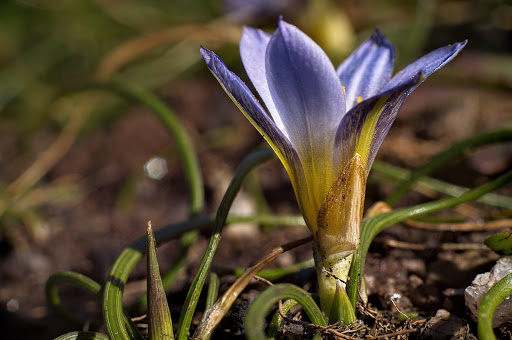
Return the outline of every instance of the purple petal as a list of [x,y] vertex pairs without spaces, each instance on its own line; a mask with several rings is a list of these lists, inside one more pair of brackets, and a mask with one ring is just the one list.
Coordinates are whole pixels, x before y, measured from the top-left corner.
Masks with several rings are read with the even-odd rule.
[[[410,78],[419,72],[423,72],[424,76],[423,80],[452,60],[466,45],[467,41],[453,44],[435,50],[420,58],[405,68],[394,76],[385,87],[384,91],[394,88],[408,82]],[[409,89],[409,94],[418,86],[419,86],[421,82]]]
[[[352,108],[344,117],[339,126],[336,136],[334,161],[337,168],[342,168],[344,163],[351,159],[356,151],[356,147],[362,138],[368,138],[368,155],[366,160],[367,166],[367,173],[369,173],[376,154],[396,117],[411,88],[416,86],[422,78],[422,72],[416,74],[409,78],[408,82],[380,94],[364,101]],[[365,124],[372,124],[369,120],[372,114],[379,114],[375,121],[375,126],[368,131],[372,135],[361,136]],[[377,110],[382,109],[380,113],[373,110]]]
[[[345,111],[345,106],[343,90],[332,64],[320,47],[296,27],[281,20],[267,47],[266,60],[266,72],[268,84],[273,100],[282,122],[286,129],[288,137],[300,156],[310,157],[312,153],[316,153],[325,148],[327,144],[333,145],[335,131]],[[326,156],[319,154],[320,158]]]
[[240,43],[240,53],[243,64],[248,75],[252,83],[262,99],[278,128],[286,135],[286,130],[276,109],[268,86],[265,67],[265,56],[267,47],[271,37],[271,35],[261,30],[247,27],[244,27],[243,34]]
[[343,62],[337,69],[337,73],[345,89],[346,97],[345,96],[347,111],[358,103],[375,95],[385,86],[392,76],[394,59],[394,50],[390,41],[384,36],[378,28],[367,41],[366,41]]
[[229,70],[219,57],[214,53],[201,46],[201,54],[208,67],[222,86],[226,92],[248,119],[269,143],[282,161],[287,169],[292,171],[291,177],[302,172],[297,170],[302,166],[295,150],[288,140],[269,117],[248,88],[239,77]]

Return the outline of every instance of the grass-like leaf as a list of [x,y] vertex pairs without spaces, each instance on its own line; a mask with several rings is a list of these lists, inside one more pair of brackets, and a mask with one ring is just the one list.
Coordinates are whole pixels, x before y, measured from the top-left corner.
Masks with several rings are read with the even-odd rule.
[[280,300],[289,299],[296,300],[303,308],[306,313],[309,317],[312,323],[321,326],[327,326],[327,323],[322,312],[309,293],[294,285],[290,284],[278,284],[268,288],[257,297],[252,304],[246,316],[245,325],[246,337],[250,340],[260,340],[267,339],[265,335],[264,328],[265,318],[272,306]]
[[151,224],[151,222],[148,222],[147,229],[147,264],[148,276],[147,280],[148,308],[149,338],[151,340],[164,340],[174,339],[172,320],[164,288],[162,282],[158,263],[154,236]]
[[[424,176],[416,179],[416,183],[412,185],[418,188],[418,192],[421,189],[430,191],[434,191],[445,195],[457,197],[470,189],[432,178]],[[389,164],[379,161],[374,161],[372,168],[372,174],[379,173],[390,179],[401,182],[409,179],[412,173],[411,171]],[[500,195],[493,193],[489,193],[476,200],[477,202],[500,208],[508,209],[512,209],[512,198],[507,196]]]
[[475,200],[485,194],[503,186],[512,181],[512,170],[511,170],[493,181],[483,185],[475,189],[465,192],[460,196],[427,203],[392,211],[368,218],[363,222],[360,239],[360,245],[354,256],[349,275],[350,279],[348,283],[348,295],[353,306],[355,306],[358,296],[358,292],[362,275],[364,271],[364,264],[369,247],[375,236],[383,230],[392,225],[413,217],[417,217],[453,207],[466,202]]
[[424,165],[411,173],[408,179],[395,189],[395,191],[387,198],[386,203],[392,206],[397,203],[400,198],[422,177],[427,175],[447,163],[463,155],[467,152],[487,145],[512,141],[512,129],[506,129],[482,133],[471,137],[460,142],[454,144],[446,150],[434,156]]
[[206,251],[197,273],[187,295],[184,306],[181,312],[177,335],[177,339],[187,339],[191,323],[199,297],[201,292],[221,237],[221,233],[224,226],[233,201],[240,188],[242,182],[245,177],[254,167],[271,158],[274,156],[274,152],[268,149],[264,149],[252,153],[243,160],[236,172],[228,188],[218,209],[215,222],[215,226]]

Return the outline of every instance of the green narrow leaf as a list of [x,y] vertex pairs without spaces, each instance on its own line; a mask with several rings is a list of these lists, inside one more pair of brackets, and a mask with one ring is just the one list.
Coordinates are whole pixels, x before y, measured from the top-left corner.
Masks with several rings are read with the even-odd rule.
[[246,337],[250,340],[266,340],[264,329],[265,318],[271,307],[280,300],[287,299],[294,299],[301,305],[306,313],[309,317],[312,323],[322,326],[327,326],[327,323],[322,312],[309,293],[294,285],[290,284],[278,284],[268,288],[257,297],[252,304],[246,316],[245,325]]
[[[418,187],[418,189],[425,189],[447,195],[457,197],[470,189],[428,177],[422,177],[417,179],[416,183],[413,185]],[[389,164],[377,160],[373,164],[371,174],[381,173],[386,179],[391,179],[398,182],[407,180],[411,176],[412,172],[408,170]],[[500,195],[493,193],[489,193],[476,200],[477,202],[505,209],[512,209],[512,198],[507,196]],[[371,180],[374,177],[370,177]]]
[[344,287],[339,280],[336,280],[336,290],[333,301],[331,307],[329,318],[329,323],[332,324],[342,321],[342,324],[346,325],[351,323],[356,320],[355,311],[351,304]]
[[[123,322],[123,318],[124,312],[122,303],[124,287],[132,270],[146,251],[147,237],[143,236],[136,241],[129,247],[123,250],[110,270],[109,276],[105,285],[103,296],[103,312],[106,329],[110,338],[117,340],[129,340],[141,338],[136,332],[137,330],[128,322]],[[202,230],[212,228],[213,224],[213,219],[206,217],[197,217],[183,222],[172,224],[158,230],[154,233],[157,244],[163,243],[192,230]]]
[[[167,292],[170,287],[174,284],[182,270],[186,265],[187,254],[190,247],[194,242],[197,238],[198,233],[195,229],[186,233],[181,236],[179,249],[177,254],[171,266],[162,276],[162,281],[164,289]],[[130,308],[130,310],[143,310],[147,309],[147,292],[135,303]]]
[[493,181],[466,192],[460,196],[422,204],[393,211],[374,216],[365,220],[361,228],[361,235],[359,247],[355,253],[350,270],[347,288],[348,293],[352,306],[355,306],[358,299],[361,280],[364,270],[365,259],[371,243],[377,234],[393,224],[399,223],[407,219],[432,213],[453,207],[463,203],[475,200],[482,196],[507,184],[512,181],[512,170],[506,173]]
[[147,263],[148,277],[147,281],[148,301],[149,340],[165,340],[174,339],[172,320],[168,305],[167,299],[160,275],[159,267],[157,258],[155,241],[152,229],[151,222],[148,222],[147,227]]
[[60,286],[67,285],[79,288],[85,291],[99,299],[101,298],[101,286],[93,280],[82,274],[69,271],[59,272],[55,273],[49,277],[46,283],[46,296],[49,306],[58,314],[62,317],[78,325],[83,325],[86,321],[68,312],[62,305],[58,290]]
[[408,179],[404,181],[401,185],[397,187],[393,193],[387,198],[386,202],[391,206],[397,203],[400,198],[422,177],[427,175],[448,162],[451,161],[467,152],[482,146],[512,141],[512,129],[506,129],[481,133],[483,134],[476,135],[455,144],[446,150],[436,155],[421,167],[412,172]]
[[245,177],[254,167],[271,158],[275,155],[273,151],[268,149],[263,149],[252,153],[244,159],[238,168],[229,186],[217,211],[214,230],[206,251],[197,273],[187,295],[184,306],[181,312],[178,328],[177,337],[180,340],[188,339],[188,335],[193,316],[205,281],[221,237],[221,233],[224,226],[230,209],[235,197],[238,192]]

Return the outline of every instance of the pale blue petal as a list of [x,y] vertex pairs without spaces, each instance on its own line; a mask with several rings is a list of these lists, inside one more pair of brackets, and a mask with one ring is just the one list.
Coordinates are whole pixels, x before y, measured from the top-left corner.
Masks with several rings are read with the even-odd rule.
[[335,162],[338,164],[346,161],[352,157],[356,145],[362,129],[367,118],[381,98],[386,96],[390,96],[386,101],[385,107],[380,115],[373,132],[372,141],[367,162],[367,172],[370,170],[376,155],[382,143],[405,100],[410,93],[430,75],[453,59],[465,46],[467,42],[462,42],[438,49],[424,56],[408,66],[392,78],[385,86],[382,92],[376,96],[360,103],[350,110],[345,116],[339,127],[336,137]]
[[348,110],[363,100],[365,100],[379,93],[380,91],[391,78],[393,70],[394,56],[394,50],[390,41],[377,29],[370,38],[366,41],[355,51],[338,67],[337,72],[342,85],[345,89],[346,97],[345,97],[347,109]]
[[[384,92],[408,82],[410,78],[414,76],[421,71],[424,75],[423,80],[452,60],[466,45],[467,41],[453,44],[435,50],[420,58],[406,67],[394,76],[385,87]],[[410,94],[421,83],[418,83],[409,90]]]
[[296,27],[281,20],[267,47],[266,62],[266,71],[269,88],[276,108],[287,131],[289,139],[301,158],[305,157],[309,158],[314,154],[319,164],[323,165],[332,149],[336,129],[345,111],[345,106],[343,89],[332,64],[320,47]]
[[265,68],[265,56],[267,47],[271,37],[271,35],[261,30],[247,27],[244,27],[242,37],[240,43],[240,53],[243,64],[248,75],[253,85],[259,94],[277,126],[285,135],[287,135],[285,127],[276,109],[269,90]]
[[248,88],[239,77],[229,70],[219,57],[214,53],[201,46],[201,54],[208,67],[222,86],[226,92],[249,120],[257,129],[269,143],[277,153],[282,155],[282,160],[287,170],[292,170],[292,176],[302,172],[301,167],[300,160],[295,150],[288,140],[269,117]]

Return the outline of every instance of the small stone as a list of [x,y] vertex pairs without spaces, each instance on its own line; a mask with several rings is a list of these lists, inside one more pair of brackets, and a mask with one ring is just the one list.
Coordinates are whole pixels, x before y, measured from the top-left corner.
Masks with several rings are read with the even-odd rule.
[[[476,321],[478,313],[478,308],[483,297],[492,286],[501,279],[512,272],[512,257],[504,257],[499,259],[490,272],[484,273],[477,275],[470,286],[465,289],[465,296],[466,306],[470,309],[472,318]],[[505,323],[512,322],[512,300],[509,296],[504,302],[499,305],[494,314],[492,325],[494,329]]]

